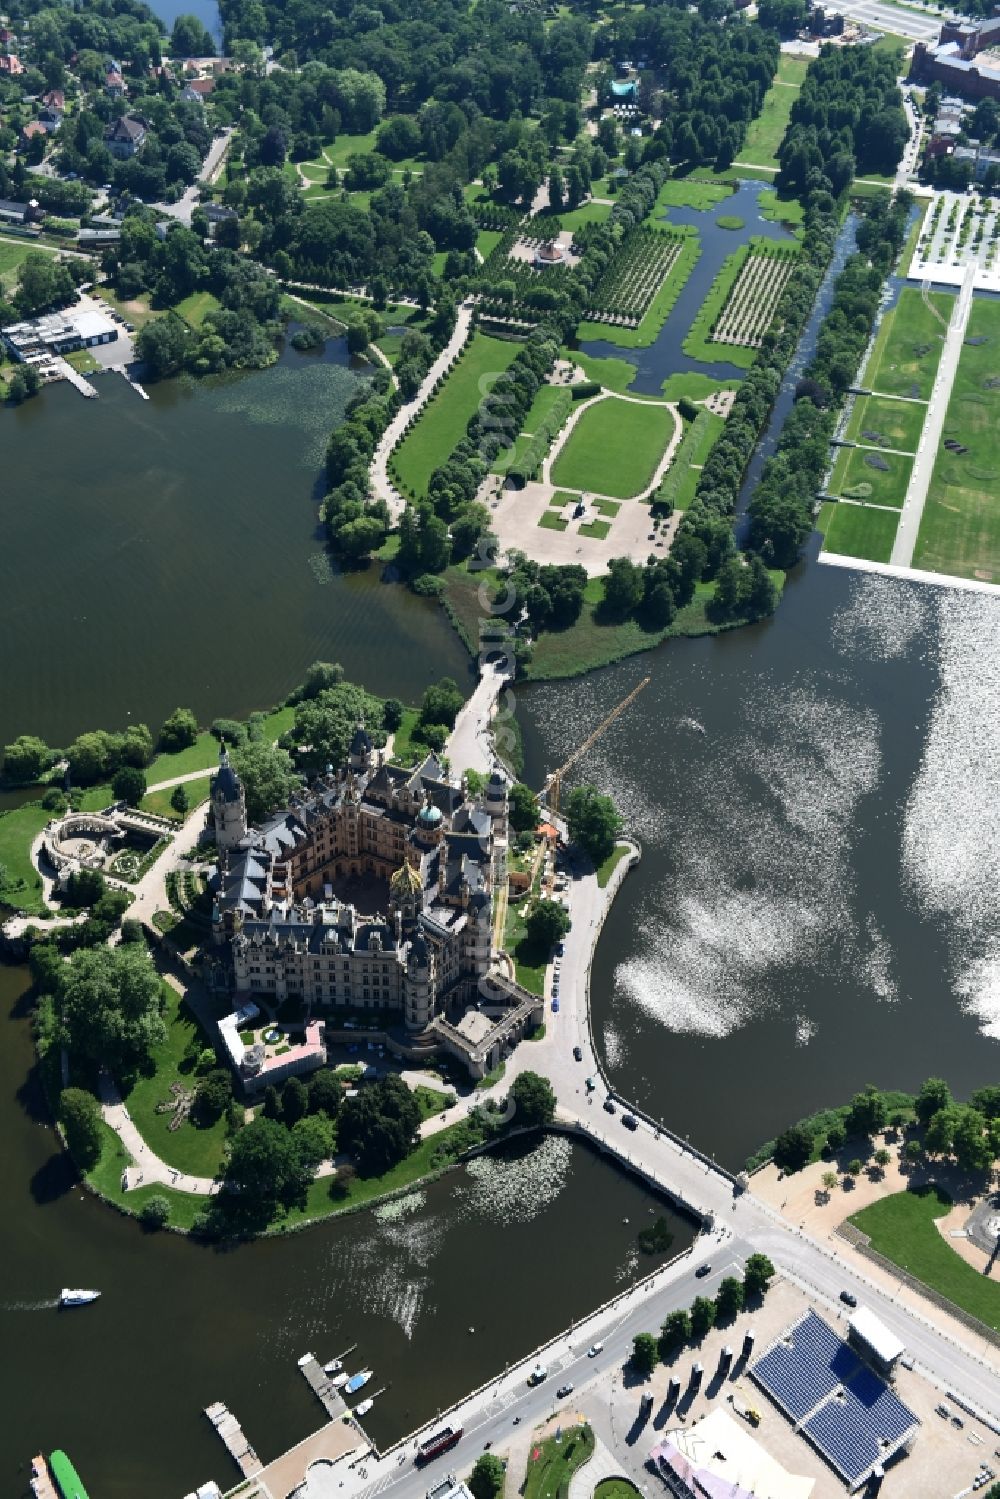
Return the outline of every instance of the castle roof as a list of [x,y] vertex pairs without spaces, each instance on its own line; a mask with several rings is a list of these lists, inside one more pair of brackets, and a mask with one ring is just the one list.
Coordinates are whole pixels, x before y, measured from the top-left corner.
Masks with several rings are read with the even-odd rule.
[[241,795],[241,786],[238,776],[230,763],[224,742],[220,749],[219,768],[212,780],[212,797],[228,803],[239,802]]

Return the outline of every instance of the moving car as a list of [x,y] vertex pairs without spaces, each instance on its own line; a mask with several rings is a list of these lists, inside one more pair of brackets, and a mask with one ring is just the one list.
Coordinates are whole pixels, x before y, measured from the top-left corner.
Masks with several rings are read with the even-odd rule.
[[557,1389],[557,1398],[561,1399],[565,1398],[571,1394],[574,1387],[572,1383],[565,1383]]
[[845,1290],[840,1293],[840,1301],[853,1308],[858,1306],[857,1298],[849,1291]]
[[603,1351],[604,1345],[602,1340],[594,1343],[588,1351],[588,1357],[593,1358]]
[[573,1049],[573,1056],[576,1061],[582,1061],[583,1057],[581,1046],[577,1045]]
[[704,1278],[710,1273],[712,1268],[711,1263],[706,1262],[698,1266],[698,1267],[695,1273],[697,1278]]

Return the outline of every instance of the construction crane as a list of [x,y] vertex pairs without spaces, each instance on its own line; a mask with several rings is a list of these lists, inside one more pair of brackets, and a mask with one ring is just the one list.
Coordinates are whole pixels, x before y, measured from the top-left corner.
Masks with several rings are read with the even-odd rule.
[[646,676],[631,692],[627,694],[586,739],[580,744],[563,764],[548,778],[543,794],[552,815],[558,816],[560,809],[561,784],[564,776],[573,766],[602,736],[615,720],[629,707],[652,680],[651,676]]

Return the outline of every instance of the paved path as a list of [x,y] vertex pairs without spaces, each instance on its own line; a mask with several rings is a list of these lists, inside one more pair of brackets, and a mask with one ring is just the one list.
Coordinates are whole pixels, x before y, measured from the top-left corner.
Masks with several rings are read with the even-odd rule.
[[473,305],[467,301],[459,309],[454,330],[449,341],[433,363],[413,400],[403,404],[386,429],[373,456],[370,472],[372,487],[376,497],[384,499],[388,505],[394,523],[398,523],[407,502],[393,484],[388,473],[388,462],[393,450],[401,438],[408,422],[420,412],[432,394],[435,384],[464,345],[469,335],[473,313]]
[[482,775],[488,775],[499,765],[488,729],[506,680],[504,672],[492,664],[484,664],[481,677],[472,695],[460,710],[445,749],[454,773],[459,774],[472,769]]
[[890,559],[892,566],[910,567],[935,462],[939,451],[949,399],[960,357],[973,298],[975,267],[969,267],[965,272],[960,293],[956,301],[944,340],[944,345],[905,499]]
[[134,1123],[114,1081],[107,1072],[101,1072],[99,1083],[103,1119],[118,1135],[133,1161],[124,1171],[124,1188],[127,1192],[138,1187],[159,1184],[169,1186],[180,1191],[207,1196],[219,1191],[219,1183],[213,1179],[195,1176],[175,1170],[156,1155],[146,1144]]
[[195,183],[188,187],[182,196],[173,204],[157,204],[157,212],[166,217],[175,219],[190,228],[193,213],[200,201],[200,192],[203,185],[212,183],[220,171],[233,134],[233,128],[227,128],[219,136],[214,138]]

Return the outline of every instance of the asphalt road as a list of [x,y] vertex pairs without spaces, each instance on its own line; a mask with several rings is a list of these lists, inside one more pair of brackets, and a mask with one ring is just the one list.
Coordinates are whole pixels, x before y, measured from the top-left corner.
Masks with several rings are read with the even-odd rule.
[[880,0],[841,0],[837,7],[842,14],[873,29],[898,35],[914,41],[937,41],[943,17],[932,13],[922,14],[916,10],[905,9]]

